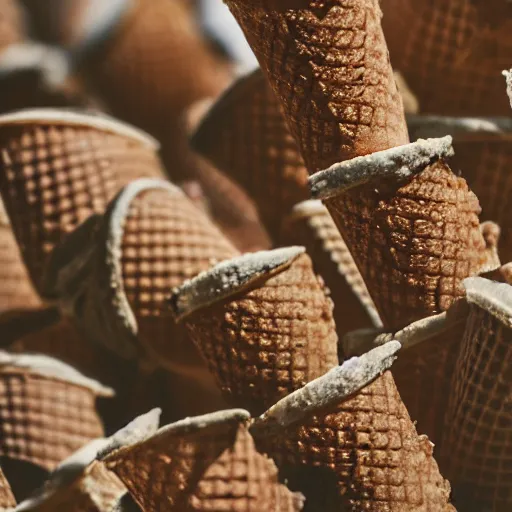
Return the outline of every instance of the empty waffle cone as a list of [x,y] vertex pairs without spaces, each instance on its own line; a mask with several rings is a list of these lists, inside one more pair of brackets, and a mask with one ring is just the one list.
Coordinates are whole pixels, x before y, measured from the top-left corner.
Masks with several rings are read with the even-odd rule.
[[455,154],[451,162],[453,169],[462,169],[462,175],[478,198],[482,209],[481,219],[497,222],[501,229],[499,253],[504,262],[512,261],[512,222],[508,214],[510,206],[509,191],[512,187],[512,179],[509,172],[512,164],[512,118],[466,118],[431,116],[408,116],[408,122],[411,138],[452,135]]
[[461,510],[492,510],[498,512],[509,511],[512,505],[512,469],[510,465],[512,450],[512,412],[510,408],[512,359],[512,287],[508,284],[497,283],[480,278],[471,278],[464,281],[470,312],[456,368],[453,374],[452,386],[444,433],[441,462],[444,470],[453,483],[455,496],[460,502]]
[[0,52],[11,44],[20,43],[26,36],[26,28],[22,10],[19,4],[18,0],[1,0],[0,5]]
[[[96,397],[109,397],[113,395],[113,391],[84,376],[69,366],[52,358],[37,355],[19,355],[0,352],[0,455],[6,458],[29,462],[49,470],[53,469],[66,457],[92,439],[103,435],[103,427],[95,407]],[[23,479],[22,475],[16,476]]]
[[478,217],[480,208],[477,197],[470,191],[465,181],[455,175],[445,161],[453,152],[450,136],[439,139],[428,139],[338,164],[311,177],[310,182],[313,196],[324,201],[354,258],[386,329],[399,330],[411,322],[443,312],[456,300],[464,295],[462,279],[489,269],[489,251],[480,229]]
[[200,417],[189,418],[162,428],[145,441],[111,451],[104,457],[105,465],[121,479],[138,505],[146,512],[156,512],[160,510],[181,511],[223,510],[272,511],[298,511],[302,509],[302,501],[299,496],[294,495],[278,482],[277,470],[273,462],[257,452],[246,426],[251,416],[245,410],[227,410]]
[[401,98],[394,79],[381,26],[382,13],[377,0],[334,1],[321,3],[311,0],[246,1],[242,0],[227,0],[227,4],[240,24],[274,91],[281,103],[292,133],[298,142],[307,167],[310,173],[322,170],[337,162],[397,146],[408,142]]
[[308,198],[309,194],[307,183],[308,174],[297,146],[287,127],[278,100],[259,69],[238,80],[213,106],[202,121],[193,138],[192,143],[196,150],[244,188],[254,200],[266,227],[275,239],[278,238],[280,225],[283,217],[295,204]]
[[50,476],[43,487],[16,508],[14,512],[52,512],[56,511],[77,512],[111,512],[115,510],[125,510],[122,504],[127,496],[127,489],[115,474],[106,469],[104,463],[100,460],[104,452],[142,441],[154,434],[158,428],[160,409],[155,409],[137,418],[109,438],[92,441],[76,452],[60,464]]
[[177,320],[184,324],[229,401],[238,406],[242,404],[254,414],[259,414],[277,400],[323,374],[337,364],[337,338],[332,313],[332,303],[313,271],[312,264],[303,247],[286,248],[249,254],[226,261],[188,281],[175,291],[171,299],[171,307]]
[[161,171],[156,153],[157,146],[152,139],[132,128],[102,116],[80,114],[58,109],[20,111],[0,117],[0,143],[3,149],[0,161],[0,191],[14,231],[33,282],[44,297],[45,291],[41,286],[48,257],[55,246],[69,233],[93,214],[103,213],[108,203],[124,185],[137,178],[148,176],[161,176]]
[[2,511],[10,509],[16,505],[16,501],[13,494],[10,486],[4,474],[0,467],[0,510]]
[[[472,0],[385,0],[381,2],[383,13],[383,26],[393,66],[400,71],[417,97],[423,113],[454,115],[509,115],[507,99],[503,92],[503,84],[500,72],[510,65],[510,56],[512,52],[512,8],[509,2],[499,0],[494,2],[479,2]],[[499,16],[500,24],[490,25],[489,18],[499,13],[501,8],[509,10],[506,14]],[[481,4],[482,9],[476,6],[477,2]]]
[[329,290],[334,304],[334,318],[339,336],[356,329],[372,326],[378,327],[383,326],[366,286],[349,251],[328,211],[319,200],[308,200],[296,205],[288,216],[284,219],[280,238],[283,243],[290,245],[303,245],[312,259],[316,274],[320,274]]
[[316,495],[306,496],[308,505],[315,506],[318,499],[334,493],[336,498],[324,510],[347,510],[354,511],[411,510],[454,511],[453,506],[449,504],[450,485],[444,480],[432,455],[432,445],[426,437],[418,435],[397,390],[389,370],[401,345],[393,341],[360,357],[352,359],[283,399],[256,420],[251,429],[259,448],[268,450],[279,466],[301,466],[324,471],[317,473],[315,484]]

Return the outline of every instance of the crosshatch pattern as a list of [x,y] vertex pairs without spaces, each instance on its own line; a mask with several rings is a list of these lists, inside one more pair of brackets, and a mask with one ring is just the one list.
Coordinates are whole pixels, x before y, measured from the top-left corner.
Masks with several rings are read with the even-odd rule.
[[[401,72],[417,97],[422,112],[447,115],[508,115],[510,107],[506,96],[501,71],[510,67],[510,56],[512,52],[512,21],[503,18],[504,23],[497,26],[488,25],[475,6],[475,0],[384,0],[381,5],[384,11],[383,24],[393,66]],[[497,6],[486,4],[483,11],[498,10]]]
[[301,255],[290,267],[270,279],[256,283],[250,290],[242,291],[232,298],[194,313],[185,319],[187,327],[222,389],[233,405],[242,406],[255,415],[261,414],[279,399],[325,373],[338,364],[337,353],[337,337],[332,316],[332,304],[322,285],[314,274],[309,256]]
[[402,102],[395,83],[382,30],[378,0],[330,0],[322,2],[310,1],[299,2],[304,8],[287,9],[267,0],[247,2],[228,0],[228,4],[240,24],[282,104],[291,129],[300,147],[310,173],[322,170],[337,162],[404,144],[409,141],[404,119]]
[[271,234],[275,237],[282,219],[294,205],[309,197],[308,174],[296,144],[288,129],[278,101],[261,71],[257,71],[240,80],[216,105],[195,135],[194,144],[198,151],[245,188],[256,203],[263,221]]
[[109,201],[130,181],[143,177],[161,176],[161,169],[154,149],[143,146],[140,142],[121,136],[103,132],[93,128],[72,126],[28,125],[20,126],[0,126],[0,143],[2,147],[0,162],[0,188],[14,231],[30,273],[36,284],[41,278],[45,262],[52,249],[69,233],[92,214],[103,213]]
[[30,462],[52,471],[63,460],[91,440],[103,436],[103,426],[95,408],[95,395],[93,391],[73,384],[21,371],[15,368],[3,367],[0,374],[0,455]]
[[16,506],[16,501],[13,495],[12,491],[8,482],[6,478],[0,467],[0,510],[5,509]]
[[478,216],[480,209],[477,197],[469,190],[465,181],[455,176],[445,162],[438,161],[425,169],[397,189],[395,185],[365,186],[325,201],[350,250],[366,283],[371,283],[370,292],[385,326],[396,331],[415,321],[444,311],[457,299],[464,295],[462,280],[477,273],[485,260],[485,243],[480,232]]
[[[440,475],[437,464],[432,456],[432,445],[425,436],[419,436],[401,400],[390,372],[386,372],[351,398],[342,402],[331,412],[319,413],[288,429],[279,436],[269,448],[269,454],[280,464],[305,465],[315,467],[324,467],[336,472],[341,510],[352,512],[364,510],[370,512],[414,510],[425,512],[455,512],[453,506],[448,504],[451,485]],[[269,440],[262,441],[263,449]]]
[[442,464],[455,489],[464,489],[467,496],[493,507],[496,512],[504,512],[510,509],[510,497],[512,493],[512,405],[512,382],[510,378],[512,371],[512,331],[493,316],[474,305],[470,305],[471,311],[464,336],[460,354],[453,378],[448,413],[446,417],[445,439],[442,446]]

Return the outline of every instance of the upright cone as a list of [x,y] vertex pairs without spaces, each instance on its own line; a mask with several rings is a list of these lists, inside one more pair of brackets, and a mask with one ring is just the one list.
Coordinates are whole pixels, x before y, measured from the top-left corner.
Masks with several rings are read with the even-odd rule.
[[510,407],[512,360],[512,287],[508,284],[497,283],[481,278],[472,278],[465,281],[470,312],[459,357],[453,377],[448,412],[446,416],[441,462],[445,472],[454,485],[455,497],[460,500],[462,511],[472,507],[500,512],[508,511],[512,506],[512,468],[510,464],[512,457],[512,412]]
[[16,506],[16,501],[13,494],[9,484],[0,467],[0,510],[6,510]]
[[371,512],[411,510],[439,511],[455,511],[449,503],[450,485],[444,480],[432,455],[432,445],[426,437],[418,435],[397,390],[390,372],[386,371],[392,364],[400,344],[395,341],[374,350],[360,358],[354,358],[280,401],[256,421],[251,430],[260,449],[267,449],[280,467],[287,465],[324,469],[315,479],[316,496],[306,496],[312,507],[318,498],[336,492],[337,500],[330,504],[328,510],[367,511]]
[[188,281],[175,291],[171,299],[171,308],[178,321],[183,322],[216,378],[217,382],[232,404],[239,406],[243,404],[254,414],[259,414],[277,400],[323,374],[338,364],[337,353],[337,339],[332,314],[332,304],[314,273],[310,259],[300,246],[246,255],[226,261]]
[[137,503],[145,512],[170,511],[235,510],[285,512],[294,512],[302,509],[302,501],[299,496],[294,495],[278,482],[277,470],[273,462],[257,452],[245,425],[251,416],[244,410],[230,410],[193,418],[189,418],[162,428],[153,436],[144,441],[112,451],[105,456],[104,460],[108,468],[122,480]]
[[134,179],[146,176],[161,176],[161,170],[156,152],[157,147],[152,139],[134,129],[107,118],[73,113],[56,109],[21,111],[0,117],[0,143],[2,150],[0,161],[0,190],[17,239],[30,274],[39,292],[44,295],[42,287],[46,263],[53,248],[69,233],[93,214],[103,213],[108,203],[122,187]]

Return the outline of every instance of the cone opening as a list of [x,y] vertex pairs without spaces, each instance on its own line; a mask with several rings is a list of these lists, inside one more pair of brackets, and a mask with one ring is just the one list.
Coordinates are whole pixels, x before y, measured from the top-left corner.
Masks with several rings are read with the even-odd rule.
[[439,159],[453,157],[452,136],[448,136],[440,138],[423,140],[389,149],[335,164],[328,169],[310,176],[309,180],[312,196],[316,199],[326,200],[352,188],[383,178],[393,178],[397,180],[404,180],[420,172],[427,166]]
[[61,125],[91,128],[132,139],[157,152],[159,148],[159,143],[152,137],[148,134],[130,125],[121,122],[104,114],[85,112],[70,109],[58,108],[41,108],[39,109],[25,109],[6,114],[0,116],[0,126],[19,125],[27,125],[31,124],[40,125]]
[[174,290],[170,302],[170,306],[177,321],[181,321],[190,314],[220,301],[225,300],[249,288],[257,281],[263,278],[269,278],[285,270],[300,256],[306,252],[304,247],[293,246],[285,248],[246,254],[220,263],[190,280]]
[[45,355],[35,354],[13,354],[0,350],[0,368],[5,367],[14,367],[26,372],[50,378],[89,389],[94,392],[97,396],[106,397],[113,397],[115,394],[114,390],[101,384],[97,381],[87,377],[76,370],[76,369],[61,361]]

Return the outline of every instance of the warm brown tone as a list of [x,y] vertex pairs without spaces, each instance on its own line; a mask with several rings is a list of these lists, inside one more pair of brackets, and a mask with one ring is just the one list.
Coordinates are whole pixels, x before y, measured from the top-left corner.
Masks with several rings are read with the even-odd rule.
[[24,22],[18,0],[0,0],[0,52],[11,44],[19,43],[26,37]]
[[16,506],[16,502],[9,484],[5,477],[0,467],[0,510],[8,509],[8,508]]
[[308,174],[296,144],[288,129],[277,99],[268,84],[260,69],[237,81],[213,107],[202,122],[193,139],[193,147],[246,189],[257,204],[262,220],[274,239],[278,238],[280,225],[283,218],[295,204],[310,197],[307,182]]
[[273,1],[267,0],[248,1],[240,0],[228,0],[227,3],[242,27],[272,86],[281,103],[293,134],[298,142],[310,173],[322,170],[337,162],[407,143],[408,137],[403,116],[402,101],[395,83],[381,26],[381,12],[378,0],[328,0],[323,2],[300,0]]
[[[473,0],[383,0],[381,4],[384,12],[383,25],[393,66],[401,72],[418,99],[422,113],[434,113],[446,115],[510,115],[510,109],[504,89],[501,71],[510,67],[510,56],[512,52],[512,6],[504,0],[489,2]],[[498,23],[488,23],[493,16],[497,15]],[[506,15],[500,14],[500,9],[508,9]]]

